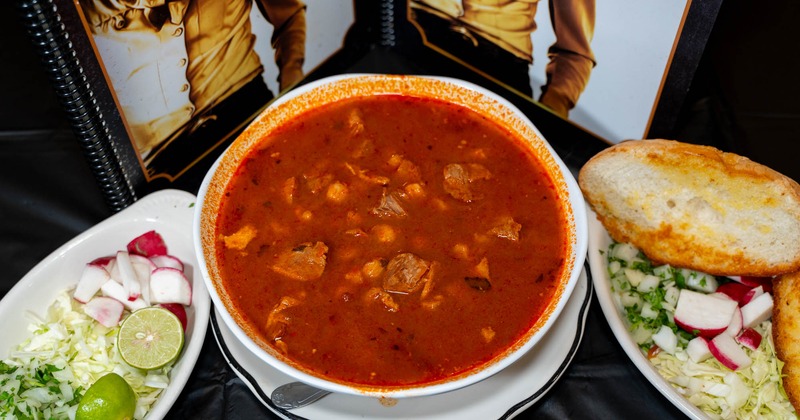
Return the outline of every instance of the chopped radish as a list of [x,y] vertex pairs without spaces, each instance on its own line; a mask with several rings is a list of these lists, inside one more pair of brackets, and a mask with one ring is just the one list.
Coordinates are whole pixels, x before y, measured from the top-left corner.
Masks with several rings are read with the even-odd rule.
[[110,328],[116,326],[121,319],[124,308],[121,302],[112,298],[101,296],[97,296],[88,301],[83,307],[85,313],[103,325]]
[[158,267],[169,267],[184,271],[184,267],[183,263],[179,258],[169,255],[160,255],[156,256],[150,257],[150,260]]
[[115,258],[112,263],[111,263],[107,269],[109,272],[112,279],[121,284],[122,284],[122,280],[119,268],[119,264],[117,264],[116,260],[116,256]]
[[770,318],[772,314],[773,306],[773,299],[770,293],[765,293],[755,298],[741,308],[743,320],[743,326],[746,328],[753,327]]
[[135,254],[129,253],[129,258],[133,264],[139,264],[145,266],[150,272],[158,267],[150,258]]
[[761,277],[745,276],[741,276],[740,281],[744,284],[748,285],[752,287],[756,287],[761,286],[765,292],[771,293],[772,289],[772,277]]
[[108,273],[101,265],[89,263],[84,268],[75,290],[73,294],[73,298],[82,303],[89,302],[100,289],[103,284],[110,279],[110,275]]
[[722,364],[732,370],[748,367],[752,362],[750,358],[734,339],[734,338],[726,334],[720,334],[712,339],[708,344],[709,350],[714,357]]
[[128,295],[125,291],[122,285],[113,280],[108,280],[101,288],[101,293],[105,296],[120,301],[128,310],[132,311],[149,306],[141,297],[133,301],[128,300]]
[[680,293],[674,314],[674,320],[677,325],[688,332],[694,332],[704,337],[713,337],[727,329],[738,305],[737,301],[710,296],[706,294],[684,289]]
[[88,264],[98,266],[110,271],[115,259],[115,256],[106,256],[102,257],[99,257],[89,262]]
[[708,296],[710,296],[722,299],[729,300],[737,301],[727,294],[722,292],[715,292],[713,293],[709,293]]
[[145,233],[135,238],[127,244],[127,251],[131,253],[149,257],[157,255],[163,255],[168,253],[166,244],[160,234],[153,230]]
[[755,298],[765,293],[765,292],[762,286],[759,286],[752,288],[744,295],[740,301],[740,306],[744,306]]
[[735,310],[729,325],[724,332],[724,333],[734,337],[742,331],[743,327],[743,318],[741,309],[738,306]]
[[192,293],[191,285],[187,277],[179,270],[167,267],[162,267],[155,270],[151,273],[150,289],[151,299],[151,303],[178,303],[186,305],[191,305]]
[[652,338],[655,344],[664,351],[670,354],[674,354],[677,344],[677,337],[672,330],[672,329],[663,324],[657,333],[653,334]]
[[762,286],[763,290],[771,293],[772,289],[772,277],[764,277],[742,276],[728,276],[729,278],[752,288]]
[[708,340],[702,337],[696,337],[691,340],[687,343],[686,351],[691,360],[695,362],[695,363],[699,363],[713,356],[712,355],[708,346]]
[[187,313],[185,308],[182,304],[174,303],[162,303],[157,306],[163,307],[168,310],[177,316],[181,323],[183,328],[185,332],[187,327],[188,322],[188,318]]
[[751,289],[750,287],[736,281],[722,284],[717,288],[717,293],[723,293],[727,295],[731,298],[741,303],[742,299]]
[[150,306],[150,294],[149,287],[151,272],[158,267],[149,258],[134,254],[129,254],[137,279],[140,285],[140,297]]
[[738,343],[755,351],[759,347],[762,340],[762,335],[753,328],[746,328],[735,338]]
[[124,251],[118,251],[116,259],[122,284],[128,295],[128,300],[133,301],[139,297],[141,293],[141,285],[136,275],[136,272],[133,266],[129,253]]
[[[74,298],[83,304],[84,311],[105,326],[112,327],[118,324],[125,310],[134,311],[155,304],[159,304],[177,316],[186,330],[188,321],[186,307],[192,303],[192,284],[183,272],[185,267],[180,259],[167,253],[167,246],[160,234],[155,231],[149,231],[131,240],[123,251],[118,251],[115,255],[96,258],[86,265],[73,294]],[[154,293],[149,289],[155,284]],[[103,296],[97,296],[98,290]]]

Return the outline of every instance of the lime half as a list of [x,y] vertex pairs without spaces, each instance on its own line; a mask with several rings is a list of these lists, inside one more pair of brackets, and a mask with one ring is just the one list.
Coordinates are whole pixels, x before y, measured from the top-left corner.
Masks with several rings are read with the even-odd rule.
[[90,386],[79,403],[75,416],[76,420],[128,420],[133,419],[136,407],[136,396],[132,388],[122,377],[115,373],[110,373],[103,376]]
[[133,312],[124,320],[120,327],[117,338],[118,351],[125,362],[133,367],[145,370],[158,369],[176,360],[180,353],[184,343],[184,332],[180,319],[168,310],[160,307],[146,307]]

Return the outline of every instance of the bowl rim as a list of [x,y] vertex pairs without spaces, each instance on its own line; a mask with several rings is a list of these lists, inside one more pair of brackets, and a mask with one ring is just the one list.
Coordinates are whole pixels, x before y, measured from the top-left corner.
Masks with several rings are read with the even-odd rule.
[[[197,203],[193,223],[195,247],[201,275],[213,302],[220,310],[221,318],[246,348],[267,363],[293,378],[328,391],[377,397],[403,398],[438,394],[467,386],[491,376],[513,363],[529,350],[544,336],[560,314],[573,291],[583,268],[588,246],[588,227],[583,196],[572,173],[528,117],[508,100],[490,90],[466,81],[448,77],[354,73],[326,77],[306,84],[284,94],[271,103],[217,159],[208,170],[197,193]],[[363,94],[376,94],[372,89],[376,86],[382,87],[377,94],[420,94],[419,85],[423,85],[421,97],[442,99],[430,92],[428,85],[445,86],[457,91],[462,97],[459,104],[475,110],[478,102],[484,111],[490,108],[501,115],[493,115],[493,121],[513,121],[515,125],[511,130],[528,134],[523,138],[534,137],[528,141],[538,159],[546,159],[545,166],[554,169],[551,174],[559,192],[568,198],[564,207],[568,230],[568,251],[564,274],[570,273],[540,318],[522,339],[488,363],[453,377],[432,383],[400,387],[373,387],[342,383],[316,376],[280,359],[262,347],[246,333],[229,312],[225,301],[210,270],[215,270],[206,259],[207,252],[213,254],[213,235],[218,205],[207,210],[209,196],[221,197],[233,170],[258,140],[240,140],[257,136],[262,128],[257,125],[282,107],[287,107],[320,90],[344,86],[370,89]],[[319,104],[326,104],[345,98],[339,92],[335,99],[327,98]],[[272,126],[280,126],[284,121],[272,122]],[[227,176],[222,177],[219,172],[227,170]],[[453,100],[449,95],[445,100]],[[308,107],[298,106],[301,110]]]

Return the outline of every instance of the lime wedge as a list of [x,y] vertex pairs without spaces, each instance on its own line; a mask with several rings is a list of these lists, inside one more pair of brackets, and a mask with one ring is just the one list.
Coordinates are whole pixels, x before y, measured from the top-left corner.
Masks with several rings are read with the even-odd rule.
[[115,373],[108,373],[90,386],[80,401],[75,416],[76,420],[129,420],[133,419],[136,407],[136,396],[132,388],[122,377]]
[[184,331],[180,320],[169,310],[159,307],[147,307],[135,311],[126,318],[120,327],[117,338],[117,344],[119,352],[124,361],[133,367],[144,370],[158,369],[176,360],[180,353],[184,343]]

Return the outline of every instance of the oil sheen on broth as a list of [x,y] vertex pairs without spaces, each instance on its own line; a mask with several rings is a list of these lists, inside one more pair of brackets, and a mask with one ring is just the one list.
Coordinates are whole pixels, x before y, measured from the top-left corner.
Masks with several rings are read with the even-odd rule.
[[562,273],[567,244],[563,211],[551,179],[539,162],[508,130],[466,108],[433,100],[393,95],[352,98],[309,111],[273,132],[246,156],[227,187],[216,226],[218,260],[225,289],[234,302],[236,312],[262,340],[302,368],[338,382],[373,387],[401,387],[441,381],[476,368],[509,348],[537,321],[553,296]]

